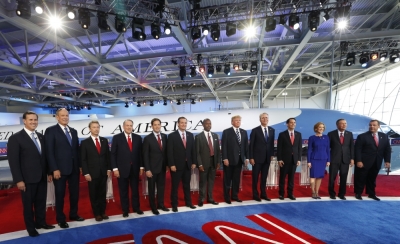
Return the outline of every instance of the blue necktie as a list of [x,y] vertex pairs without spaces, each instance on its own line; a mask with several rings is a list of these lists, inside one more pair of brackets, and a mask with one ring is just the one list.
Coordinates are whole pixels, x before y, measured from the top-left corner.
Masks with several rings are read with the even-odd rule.
[[66,127],[64,128],[66,136],[70,144],[71,146],[72,144],[72,140],[70,135]]
[[41,149],[38,143],[36,138],[35,137],[35,133],[32,132],[31,135],[31,137],[39,152],[40,153],[41,153]]
[[266,143],[268,140],[268,134],[266,128],[264,128],[264,134]]

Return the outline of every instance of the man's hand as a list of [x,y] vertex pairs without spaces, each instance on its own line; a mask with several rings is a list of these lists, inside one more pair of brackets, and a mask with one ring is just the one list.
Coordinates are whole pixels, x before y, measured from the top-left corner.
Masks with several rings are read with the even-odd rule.
[[353,167],[354,166],[354,162],[353,158],[350,162],[350,167]]
[[390,162],[385,162],[385,168],[390,168]]
[[299,162],[298,160],[296,165],[299,166],[301,164],[300,160]]
[[282,160],[280,161],[278,161],[279,166],[282,167],[283,167],[284,163]]
[[224,160],[223,161],[223,162],[225,166],[229,166],[229,161],[230,160],[226,159]]
[[107,175],[109,178],[112,177],[112,174],[110,170],[108,170],[107,173]]
[[192,164],[191,167],[193,169],[197,168],[196,167],[196,164]]
[[48,179],[48,182],[52,182],[53,180],[53,176],[52,175],[48,175],[47,179],[48,177],[47,181]]
[[80,169],[80,174],[82,174],[82,167],[78,168]]
[[220,168],[220,163],[217,163],[216,171],[217,170]]
[[17,188],[20,190],[25,192],[26,190],[25,183],[22,181],[21,181],[17,183]]
[[326,166],[329,166],[330,164],[330,162],[327,162]]
[[199,171],[204,172],[204,167],[203,166],[199,166]]
[[92,181],[91,176],[90,175],[86,175],[84,176],[87,181]]
[[170,169],[172,172],[176,172],[176,166],[171,166]]
[[253,167],[255,163],[254,159],[250,159],[250,163]]
[[359,168],[363,168],[364,167],[362,162],[357,162],[357,167]]
[[61,174],[59,170],[55,170],[53,173],[53,177],[56,181],[57,180],[61,178]]
[[166,166],[166,172],[169,172],[170,169],[169,166]]
[[308,164],[308,168],[311,168],[312,166],[310,162],[308,162],[307,166]]
[[144,170],[145,169],[141,168],[139,174],[140,176],[143,175]]
[[151,171],[149,170],[150,171],[146,171],[146,175],[149,179],[150,178],[153,176]]
[[114,172],[114,176],[118,178],[120,177],[120,175],[119,170],[114,170],[116,171],[112,171]]

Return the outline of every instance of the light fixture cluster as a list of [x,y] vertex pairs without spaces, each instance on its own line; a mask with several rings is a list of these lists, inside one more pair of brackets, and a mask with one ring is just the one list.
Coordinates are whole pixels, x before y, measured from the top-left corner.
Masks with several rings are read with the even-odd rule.
[[134,105],[135,101],[136,103],[136,107],[141,107],[146,105],[147,104],[151,107],[152,107],[156,104],[162,104],[163,106],[167,106],[169,101],[170,105],[171,104],[175,102],[178,105],[182,105],[180,104],[185,103],[190,100],[190,104],[196,104],[196,100],[198,102],[202,102],[202,98],[198,97],[194,94],[188,94],[181,96],[177,96],[169,99],[165,98],[158,98],[138,99],[134,99],[130,101],[129,100],[125,101],[124,106],[125,108],[129,108],[129,107]]
[[[211,78],[213,77],[215,73],[219,73],[222,72],[229,76],[230,74],[231,76],[231,68],[236,71],[240,71],[240,66],[244,72],[245,71],[249,68],[249,62],[250,64],[250,72],[255,75],[258,71],[258,66],[257,61],[250,61],[248,62],[243,62],[242,61],[241,66],[239,62],[234,62],[233,64],[229,63],[219,64],[206,64],[208,65],[200,64],[198,67],[198,72],[201,73],[207,73],[207,77]],[[190,66],[190,77],[195,77],[197,74],[197,70],[195,65],[191,65],[193,66]],[[186,67],[184,66],[180,66],[180,75],[182,81],[186,75]]]
[[[387,60],[388,58],[390,63],[398,63],[400,60],[400,53],[398,49],[394,49],[390,51],[380,51],[362,52],[359,56],[359,63],[362,65],[360,66],[365,68],[369,66],[370,63],[378,60],[383,61]],[[356,63],[356,54],[355,52],[351,52],[347,54],[347,55],[345,63],[346,66],[351,66]]]

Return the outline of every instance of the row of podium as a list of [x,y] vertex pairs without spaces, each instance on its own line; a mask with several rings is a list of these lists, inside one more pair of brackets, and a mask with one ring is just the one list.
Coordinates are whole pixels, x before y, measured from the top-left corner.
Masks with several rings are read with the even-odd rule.
[[[279,175],[280,167],[275,156],[271,162],[267,179],[266,187],[277,188],[279,185]],[[306,187],[310,185],[310,171],[307,164],[307,158],[302,156],[302,161],[300,166],[300,170],[299,185],[302,186],[306,186]],[[190,189],[192,192],[199,191],[199,172],[198,168],[196,168],[191,170],[191,174]],[[55,207],[55,195],[54,186],[53,182],[49,182],[47,190],[47,207]],[[106,197],[107,201],[115,201],[114,197],[113,190],[112,178],[108,178],[107,183],[107,192]],[[147,178],[144,173],[142,176],[142,195],[147,196],[148,194],[148,182]],[[353,176],[354,166],[349,171],[347,177],[347,186],[353,186]],[[240,176],[240,184],[239,186],[242,190],[242,180],[244,167]],[[337,181],[338,186],[340,181],[340,177],[338,174]]]

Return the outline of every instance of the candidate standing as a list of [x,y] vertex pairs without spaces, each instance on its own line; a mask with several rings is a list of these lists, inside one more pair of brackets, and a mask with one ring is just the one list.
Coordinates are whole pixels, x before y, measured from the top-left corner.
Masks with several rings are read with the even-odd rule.
[[[163,133],[161,133],[161,120],[157,118],[151,119],[151,124],[153,132],[146,136],[143,141],[143,159],[144,167],[146,175],[148,182],[148,187],[149,201],[151,209],[154,215],[158,215],[159,213],[158,209],[165,211],[169,211],[169,209],[165,207],[164,202],[165,180],[166,176],[166,172],[168,172],[167,159],[167,136]],[[155,192],[157,186],[157,208],[155,202]]]
[[113,136],[111,150],[111,166],[114,172],[114,176],[118,178],[118,186],[120,195],[120,199],[123,217],[129,217],[129,186],[131,189],[131,203],[133,212],[135,212],[140,215],[144,212],[140,209],[139,194],[139,177],[143,172],[144,170],[142,162],[142,138],[138,135],[133,133],[133,121],[127,118],[123,123],[123,132]]
[[24,220],[27,231],[30,237],[35,237],[39,235],[36,229],[51,229],[55,226],[47,225],[45,220],[46,212],[47,177],[47,167],[45,155],[45,144],[43,135],[35,131],[38,125],[38,116],[35,112],[27,111],[23,115],[24,128],[10,137],[7,144],[7,154],[13,181],[21,192]]
[[198,206],[203,206],[203,202],[207,195],[207,202],[217,206],[219,203],[214,201],[213,194],[214,183],[216,172],[220,165],[221,159],[219,140],[218,135],[210,131],[212,126],[211,120],[207,118],[202,121],[202,124],[204,129],[203,133],[199,133],[195,138],[196,152],[197,158],[197,162],[199,169],[199,179],[200,177],[199,186],[200,190],[199,193]]
[[186,206],[192,209],[196,208],[192,203],[190,193],[190,187],[191,169],[194,169],[196,166],[196,161],[195,146],[194,137],[192,133],[186,131],[187,125],[187,119],[184,117],[179,117],[177,121],[178,125],[178,130],[170,134],[169,133],[167,146],[168,156],[168,164],[170,168],[171,178],[171,203],[173,212],[178,212],[177,205],[178,207],[178,187],[180,182],[182,182],[183,189],[185,202]]
[[70,205],[69,220],[81,221],[85,220],[78,215],[79,182],[81,162],[80,160],[78,134],[76,130],[68,126],[69,120],[69,113],[65,108],[61,108],[56,111],[56,118],[58,122],[56,125],[48,127],[45,132],[45,142],[47,159],[49,170],[53,175],[55,191],[56,219],[60,228],[69,228],[65,215],[63,211],[64,207],[64,200],[67,183],[68,183]]
[[247,167],[249,161],[248,158],[248,138],[247,133],[244,129],[239,128],[241,124],[241,116],[237,115],[231,118],[232,127],[224,130],[222,136],[222,140],[221,142],[222,146],[223,172],[223,182],[224,198],[226,203],[231,204],[231,199],[238,202],[243,202],[238,196],[240,182],[240,177],[242,169],[243,163]]
[[347,123],[345,119],[338,119],[336,122],[337,130],[334,130],[328,133],[328,135],[330,142],[330,157],[331,159],[329,167],[329,182],[328,186],[329,194],[331,199],[336,199],[336,193],[334,189],[336,177],[339,171],[340,177],[340,182],[338,196],[340,199],[345,200],[347,175],[350,167],[354,166],[354,144],[353,133],[346,130],[347,126]]
[[[250,164],[253,166],[252,171],[252,187],[253,199],[260,202],[262,198],[267,201],[271,201],[271,199],[267,197],[266,188],[266,183],[271,160],[274,155],[274,146],[275,130],[271,127],[268,126],[269,116],[267,113],[262,113],[259,117],[261,125],[253,129],[250,135],[249,156],[250,160]],[[260,194],[257,189],[258,180],[261,174],[260,187]]]
[[279,199],[284,200],[285,185],[286,175],[288,179],[287,188],[287,197],[292,200],[297,200],[293,194],[294,184],[294,177],[296,170],[297,166],[299,166],[301,162],[302,150],[302,136],[300,132],[294,130],[296,126],[296,118],[288,118],[286,124],[288,129],[280,133],[278,137],[277,148],[277,157],[278,163],[280,167],[279,182]]
[[376,185],[376,179],[382,164],[383,159],[385,163],[385,168],[390,168],[391,153],[391,149],[388,137],[386,134],[378,131],[380,124],[378,120],[371,120],[369,123],[369,131],[359,135],[356,140],[355,147],[355,154],[356,166],[354,176],[354,190],[356,199],[363,200],[361,195],[365,186],[368,197],[378,201],[381,200],[376,195],[375,189]]
[[88,183],[89,195],[93,213],[96,221],[102,221],[110,218],[105,214],[106,204],[106,198],[107,178],[111,176],[111,163],[110,152],[107,139],[99,136],[100,128],[99,122],[94,120],[90,122],[88,126],[90,133],[90,137],[82,141],[80,146],[82,166],[82,172]]

